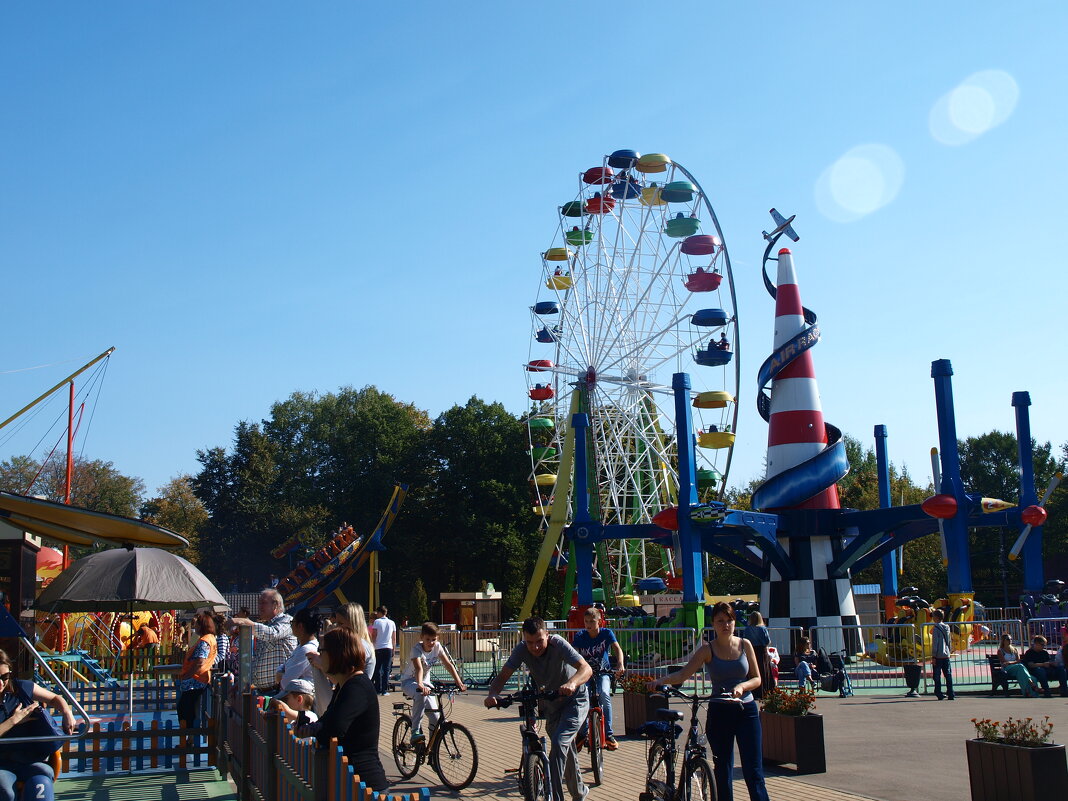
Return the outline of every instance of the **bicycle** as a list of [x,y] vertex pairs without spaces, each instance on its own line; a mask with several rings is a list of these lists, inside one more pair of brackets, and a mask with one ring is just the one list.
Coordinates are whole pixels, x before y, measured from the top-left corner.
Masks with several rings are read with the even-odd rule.
[[[606,735],[603,711],[600,704],[600,693],[595,689],[590,692],[590,705],[587,720],[586,733],[584,743],[590,753],[593,785],[601,785],[603,772],[603,763]],[[592,683],[602,675],[612,676],[613,690],[615,671],[598,668],[593,671]],[[577,744],[575,750],[581,750]]]
[[717,795],[714,774],[707,757],[706,740],[699,727],[698,710],[702,703],[741,703],[740,699],[724,694],[702,698],[697,695],[688,695],[673,687],[663,686],[656,689],[663,694],[680,698],[691,704],[691,714],[688,734],[683,748],[682,765],[676,786],[675,780],[678,751],[677,740],[683,729],[677,722],[684,718],[684,713],[678,710],[662,709],[657,711],[658,720],[644,723],[640,732],[651,740],[647,758],[646,792],[639,794],[639,801],[716,801]]
[[415,744],[411,743],[412,728],[411,701],[393,703],[393,715],[397,718],[392,732],[392,754],[402,779],[406,780],[415,775],[425,761],[429,764],[447,788],[458,792],[470,785],[476,774],[478,766],[478,754],[474,739],[466,727],[449,719],[453,704],[453,697],[458,691],[457,686],[441,684],[434,687],[431,692],[438,698],[438,713],[440,718],[436,726],[431,729],[429,737]]
[[549,801],[551,792],[550,775],[546,738],[538,733],[538,718],[537,701],[542,700],[555,700],[558,696],[557,692],[542,692],[529,685],[516,693],[498,696],[496,702],[497,708],[506,708],[517,702],[520,706],[520,714],[525,720],[520,726],[522,741],[522,753],[520,765],[516,772],[519,788],[526,801]]

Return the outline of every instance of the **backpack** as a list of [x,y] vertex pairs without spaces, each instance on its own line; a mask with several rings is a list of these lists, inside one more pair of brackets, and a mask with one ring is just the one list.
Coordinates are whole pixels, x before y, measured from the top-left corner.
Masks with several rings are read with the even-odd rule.
[[819,674],[828,674],[832,673],[834,669],[831,662],[828,654],[825,648],[821,647],[818,652],[816,663],[816,669]]
[[828,675],[822,675],[819,680],[821,689],[825,692],[840,692],[843,684],[843,677],[841,671],[836,671]]
[[[47,763],[53,753],[63,747],[64,740],[17,743],[8,745],[3,743],[3,739],[14,737],[64,736],[47,710],[41,708],[9,730],[0,741],[0,763],[14,764]],[[20,680],[15,682],[12,687],[14,692],[5,694],[0,705],[0,721],[5,720],[20,706],[32,703],[33,682]]]

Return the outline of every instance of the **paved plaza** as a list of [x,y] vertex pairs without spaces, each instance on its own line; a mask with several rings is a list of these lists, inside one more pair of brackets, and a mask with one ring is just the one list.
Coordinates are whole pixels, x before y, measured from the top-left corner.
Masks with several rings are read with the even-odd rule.
[[[787,767],[769,772],[768,784],[771,801],[845,801],[849,799],[877,799],[881,801],[967,801],[970,797],[964,741],[975,734],[970,718],[1042,717],[1049,714],[1054,724],[1054,740],[1068,741],[1068,698],[1030,699],[967,693],[954,701],[937,701],[933,696],[909,699],[897,694],[846,697],[822,696],[815,710],[824,715],[828,773],[799,776]],[[519,722],[514,710],[486,710],[482,705],[485,692],[471,692],[454,703],[453,718],[469,727],[478,743],[480,764],[474,784],[459,795],[465,798],[520,799],[513,772],[520,757]],[[602,786],[591,788],[590,801],[636,801],[644,785],[644,741],[621,737],[619,750],[605,755],[606,780]],[[382,699],[381,755],[388,776],[394,781],[397,775],[389,744],[393,724],[392,703],[403,698],[396,692]],[[455,796],[439,785],[436,775],[425,764],[412,782],[397,784],[398,790],[429,785],[434,797]],[[734,797],[741,801],[749,796],[737,770]],[[620,732],[623,713],[621,695],[614,696],[614,710]],[[580,764],[589,765],[584,751]]]

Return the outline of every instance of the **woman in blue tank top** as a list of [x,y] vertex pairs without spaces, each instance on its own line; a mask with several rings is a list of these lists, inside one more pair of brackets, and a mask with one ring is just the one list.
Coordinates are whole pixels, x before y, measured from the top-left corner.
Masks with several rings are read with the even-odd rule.
[[715,759],[715,776],[719,801],[733,801],[733,776],[734,742],[738,743],[743,773],[751,801],[769,801],[762,764],[762,747],[759,711],[751,691],[761,686],[757,659],[752,645],[748,640],[735,636],[735,612],[728,604],[720,602],[712,608],[712,624],[716,639],[700,646],[682,669],[654,682],[658,684],[679,685],[703,667],[712,686],[712,694],[729,693],[742,703],[709,703],[705,732]]

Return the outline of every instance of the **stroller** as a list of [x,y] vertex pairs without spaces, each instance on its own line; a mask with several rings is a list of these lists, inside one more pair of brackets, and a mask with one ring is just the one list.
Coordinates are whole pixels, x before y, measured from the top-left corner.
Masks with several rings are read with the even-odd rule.
[[816,686],[824,692],[837,692],[840,697],[848,697],[853,695],[851,681],[848,673],[845,669],[845,651],[835,652],[839,659],[839,666],[835,667],[826,649],[821,647],[818,651],[815,674],[812,678]]

